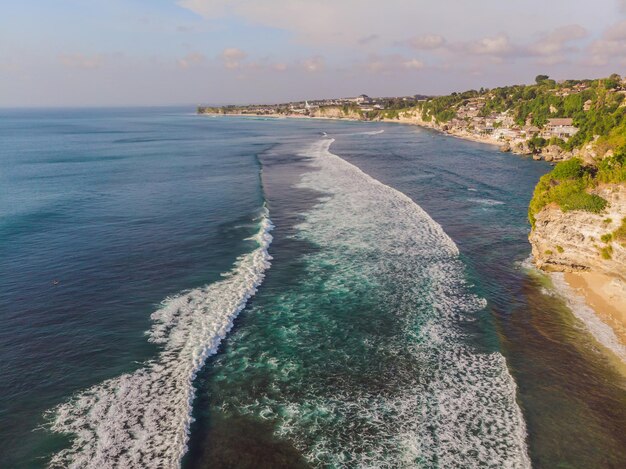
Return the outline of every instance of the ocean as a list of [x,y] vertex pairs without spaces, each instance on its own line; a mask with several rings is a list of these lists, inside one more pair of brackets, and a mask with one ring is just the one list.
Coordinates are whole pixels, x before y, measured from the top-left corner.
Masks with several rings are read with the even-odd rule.
[[626,397],[624,379],[539,273],[530,268],[526,208],[534,185],[550,166],[408,125],[314,120],[197,116],[188,108],[0,110],[0,316],[0,467],[181,467],[187,468],[372,467],[565,467],[623,467],[626,462]]

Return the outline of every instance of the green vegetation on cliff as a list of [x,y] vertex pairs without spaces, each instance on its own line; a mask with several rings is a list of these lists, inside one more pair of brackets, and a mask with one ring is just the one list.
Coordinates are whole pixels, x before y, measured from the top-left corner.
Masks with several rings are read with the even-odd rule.
[[600,153],[626,145],[626,82],[618,75],[614,74],[607,78],[592,80],[566,80],[558,83],[544,75],[537,76],[535,85],[516,85],[488,89],[474,90],[433,98],[418,104],[423,116],[424,120],[445,123],[457,117],[458,109],[472,101],[479,104],[478,116],[483,117],[499,113],[507,112],[514,120],[515,125],[521,128],[527,124],[543,128],[551,118],[572,118],[574,126],[578,128],[578,132],[567,141],[556,139],[552,141],[547,140],[534,142],[539,147],[555,143],[565,150],[580,148],[587,143],[595,141]]
[[456,117],[456,109],[459,105],[466,104],[470,98],[475,98],[481,95],[479,91],[472,90],[461,93],[452,93],[451,95],[435,97],[421,103],[417,107],[421,110],[423,120],[428,121],[433,120],[438,123],[445,123]]
[[[597,213],[602,212],[607,205],[607,201],[598,195],[589,193],[589,190],[601,183],[626,183],[626,146],[614,155],[605,158],[599,162],[597,166],[584,166],[580,159],[576,158],[557,164],[551,172],[541,177],[534,191],[533,197],[529,206],[529,220],[533,228],[536,220],[536,216],[543,208],[552,203],[557,204],[563,211],[582,210]],[[621,229],[626,233],[626,227],[622,224],[623,228],[618,229],[617,236],[623,236]]]

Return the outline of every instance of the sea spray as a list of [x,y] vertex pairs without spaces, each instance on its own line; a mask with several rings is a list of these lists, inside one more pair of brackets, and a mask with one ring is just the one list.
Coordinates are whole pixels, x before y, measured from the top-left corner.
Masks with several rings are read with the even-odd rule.
[[273,227],[268,210],[264,207],[255,239],[257,246],[251,253],[240,256],[231,271],[221,280],[205,287],[194,289],[164,301],[162,307],[151,315],[155,324],[149,332],[149,340],[162,345],[163,349],[157,357],[135,372],[106,381],[78,394],[70,401],[53,410],[51,430],[72,435],[72,446],[56,454],[51,460],[50,467],[91,468],[123,467],[128,468],[159,467],[178,467],[186,449],[191,418],[191,408],[194,397],[193,379],[209,356],[215,354],[222,340],[232,328],[234,320],[261,284],[271,259],[268,248],[272,240],[271,231]]

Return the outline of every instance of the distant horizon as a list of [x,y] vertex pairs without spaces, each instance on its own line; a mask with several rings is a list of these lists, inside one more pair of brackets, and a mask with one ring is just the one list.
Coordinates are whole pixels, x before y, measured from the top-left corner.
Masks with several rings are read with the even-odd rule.
[[[309,96],[287,100],[273,101],[259,101],[255,102],[249,101],[232,101],[214,102],[204,101],[180,103],[165,103],[107,104],[103,104],[51,105],[46,106],[38,105],[26,105],[6,106],[0,105],[0,110],[22,109],[26,110],[30,109],[34,110],[41,109],[96,109],[100,108],[104,109],[161,108],[190,107],[194,108],[198,106],[217,107],[232,105],[240,106],[251,105],[277,104],[293,102],[298,102],[355,97],[364,94],[373,97],[383,98],[404,97],[419,95],[429,96],[433,97],[438,96],[443,96],[457,92],[457,93],[484,88],[490,89],[508,86],[525,85],[529,85],[534,84],[534,76],[525,82],[509,83],[500,84],[492,86],[480,86],[472,88],[458,89],[453,89],[445,93],[434,94],[436,93],[417,92],[402,94],[375,94],[364,91],[341,95]],[[617,73],[626,78],[626,70],[624,73],[614,72],[596,76],[574,77],[558,77],[548,76],[556,81],[577,80],[592,80],[606,78],[613,73]]]

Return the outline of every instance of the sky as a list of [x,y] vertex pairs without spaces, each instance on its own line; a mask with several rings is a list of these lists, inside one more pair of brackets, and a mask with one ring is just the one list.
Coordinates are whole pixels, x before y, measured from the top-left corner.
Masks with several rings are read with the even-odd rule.
[[546,74],[555,79],[603,77],[615,72],[626,76],[626,0],[174,0],[0,0],[0,107],[107,106],[270,103],[315,98],[356,96],[363,93],[373,96],[402,96],[418,94],[446,94],[454,91],[532,82],[537,74]]

